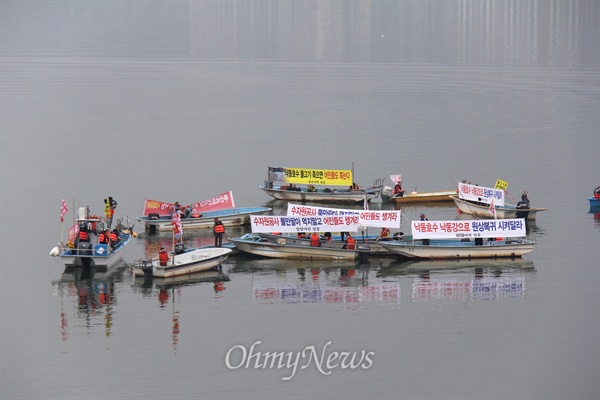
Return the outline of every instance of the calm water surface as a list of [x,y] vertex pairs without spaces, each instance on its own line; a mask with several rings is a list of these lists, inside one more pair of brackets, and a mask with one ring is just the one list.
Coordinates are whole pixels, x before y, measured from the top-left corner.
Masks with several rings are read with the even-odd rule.
[[[1,399],[101,398],[107,399],[270,399],[293,398],[330,399],[597,399],[600,394],[600,295],[600,218],[589,212],[587,198],[600,183],[600,133],[599,4],[593,1],[299,2],[2,2],[1,9],[1,297]],[[405,187],[424,191],[453,189],[460,178],[491,187],[498,178],[509,182],[508,193],[517,198],[526,189],[534,206],[548,207],[531,229],[539,244],[524,260],[410,263],[380,258],[354,264],[231,257],[219,272],[147,285],[131,276],[130,263],[171,239],[168,235],[142,235],[125,250],[125,263],[106,274],[63,273],[61,262],[47,255],[61,238],[60,203],[64,197],[69,205],[68,224],[76,207],[89,205],[93,212],[101,212],[105,196],[117,198],[119,215],[139,216],[145,198],[193,203],[233,189],[237,206],[270,205],[277,213],[281,207],[259,190],[269,165],[354,170],[361,185],[402,173]],[[306,366],[273,368],[245,358],[254,344],[254,353],[314,354]],[[406,222],[424,212],[431,219],[455,219],[455,207],[405,207]],[[318,365],[317,359],[344,352],[355,356],[353,367]],[[207,231],[185,236],[189,244],[200,245],[213,240]],[[229,236],[242,235],[247,227],[227,230]]]

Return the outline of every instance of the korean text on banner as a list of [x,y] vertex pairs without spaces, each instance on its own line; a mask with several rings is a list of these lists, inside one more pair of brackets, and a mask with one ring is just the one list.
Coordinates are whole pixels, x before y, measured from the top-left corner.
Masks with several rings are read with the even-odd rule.
[[386,227],[392,229],[400,229],[401,217],[401,211],[397,210],[359,210],[332,208],[303,205],[288,203],[287,216],[304,217],[346,216],[349,215],[359,216],[358,223],[360,227],[376,227],[381,228]]
[[162,216],[169,216],[174,206],[174,203],[168,203],[157,201],[146,199],[144,207],[144,215],[146,216],[152,213],[158,214]]
[[461,182],[462,183],[458,183],[459,198],[464,200],[490,204],[493,197],[496,206],[503,207],[504,205],[504,191],[502,190],[479,186],[466,184]]
[[508,182],[498,179],[494,187],[496,189],[502,190],[506,190],[508,186]]
[[201,213],[205,212],[225,209],[230,208],[235,208],[234,200],[232,191],[230,191],[200,202],[192,204],[192,213]]
[[269,167],[268,176],[268,180],[274,182],[283,182],[299,184],[329,185],[336,186],[349,186],[353,184],[352,171],[350,170],[333,170],[311,169],[293,168],[273,167]]
[[517,219],[476,220],[465,221],[456,220],[442,221],[412,221],[412,235],[414,239],[452,239],[502,237],[522,237],[526,236],[526,228],[524,219],[521,218]]
[[287,233],[310,232],[358,232],[358,216],[356,215],[317,217],[319,216],[306,217],[276,216],[250,215],[251,227],[252,233],[270,233],[274,232]]

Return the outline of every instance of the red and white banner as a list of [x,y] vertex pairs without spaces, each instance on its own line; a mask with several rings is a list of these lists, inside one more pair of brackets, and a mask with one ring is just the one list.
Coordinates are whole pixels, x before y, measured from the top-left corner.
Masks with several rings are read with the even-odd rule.
[[232,190],[228,192],[224,193],[207,200],[200,202],[192,204],[192,213],[201,213],[205,212],[230,208],[235,208]]
[[522,237],[526,236],[526,226],[523,218],[518,219],[473,220],[425,221],[412,221],[412,235],[414,239],[454,239],[471,238],[508,237]]
[[390,175],[390,178],[394,184],[394,185],[402,181],[402,179],[401,175]]
[[[230,191],[203,201],[195,203],[189,206],[192,213],[200,213],[230,208],[235,208],[235,206],[232,191]],[[175,204],[146,199],[144,207],[144,215],[146,216],[152,213],[158,214],[162,216],[170,216]]]

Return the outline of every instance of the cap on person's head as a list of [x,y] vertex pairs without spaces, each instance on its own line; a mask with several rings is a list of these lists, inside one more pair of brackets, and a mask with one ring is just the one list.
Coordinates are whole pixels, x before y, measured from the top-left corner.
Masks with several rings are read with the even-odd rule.
[[160,249],[161,251],[164,250],[164,247],[161,247]]

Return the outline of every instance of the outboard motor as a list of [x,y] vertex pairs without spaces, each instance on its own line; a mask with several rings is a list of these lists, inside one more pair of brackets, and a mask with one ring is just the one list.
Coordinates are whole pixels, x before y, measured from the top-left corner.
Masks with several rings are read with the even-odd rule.
[[175,254],[180,254],[184,253],[185,248],[183,243],[176,243],[175,246]]
[[[529,210],[530,206],[528,201],[519,201],[517,204],[516,209],[519,210]],[[516,213],[516,217],[518,218],[522,218],[527,219],[529,211],[517,211]]]
[[141,261],[141,265],[140,267],[144,274],[144,285],[152,284],[153,274],[153,268],[152,261],[150,260],[143,260]]
[[93,255],[92,244],[88,242],[80,242],[78,245],[78,255],[82,256],[86,256],[80,258],[83,266],[85,267],[89,267],[91,263],[92,259],[91,256]]

